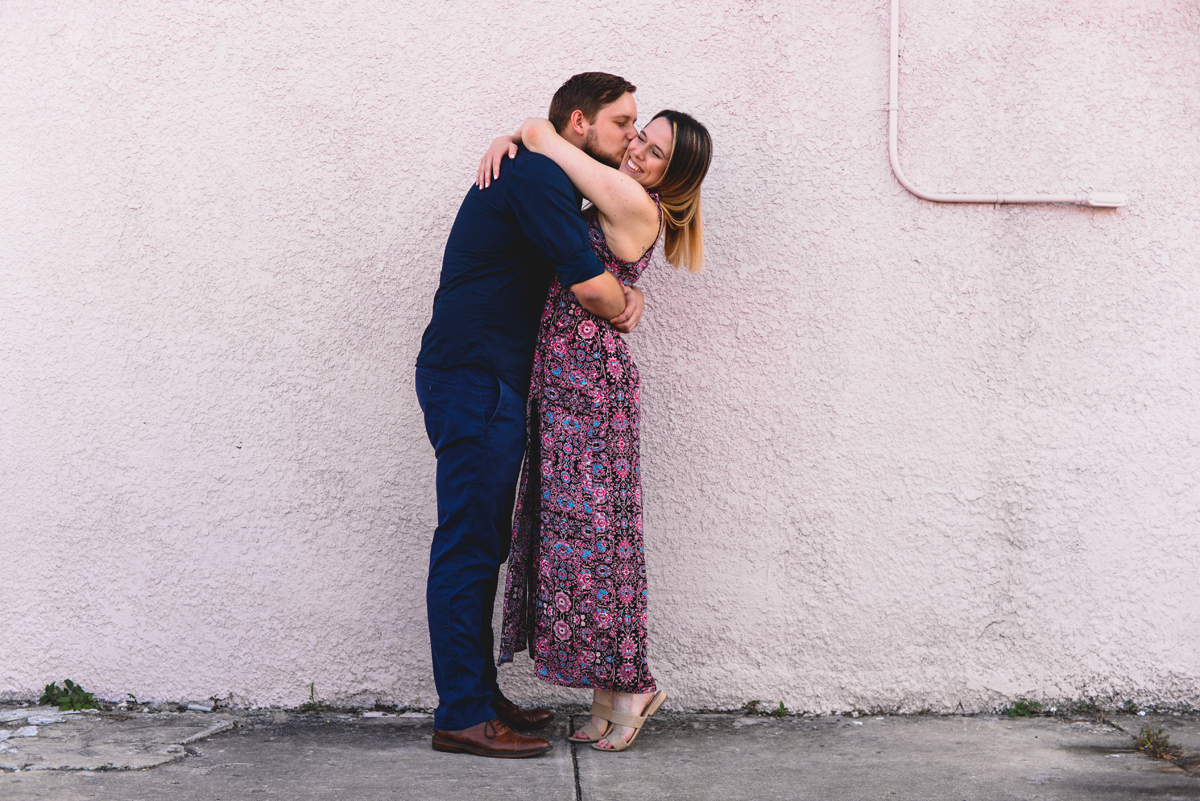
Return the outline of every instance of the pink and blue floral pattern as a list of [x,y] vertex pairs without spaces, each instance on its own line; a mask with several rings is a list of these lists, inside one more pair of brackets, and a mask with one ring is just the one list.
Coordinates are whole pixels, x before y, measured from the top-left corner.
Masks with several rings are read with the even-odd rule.
[[[640,394],[639,373],[619,332],[608,322],[583,309],[572,292],[553,281],[540,324],[527,407],[527,451],[519,486],[507,578],[499,663],[511,662],[515,652],[529,648],[539,678],[564,686],[642,694],[657,689],[647,662],[647,587],[643,545],[639,450]],[[635,263],[622,262],[608,249],[594,207],[585,211],[593,246],[603,265],[626,286],[635,283],[649,262],[653,247]]]

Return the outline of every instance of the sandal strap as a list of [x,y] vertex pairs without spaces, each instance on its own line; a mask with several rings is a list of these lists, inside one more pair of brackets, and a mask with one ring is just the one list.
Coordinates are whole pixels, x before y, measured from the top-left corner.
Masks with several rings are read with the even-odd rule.
[[626,726],[637,729],[640,729],[645,723],[648,717],[613,711],[608,719],[615,724]]
[[610,716],[614,713],[611,705],[604,704],[594,701],[591,706],[590,713],[592,716],[601,718],[607,720],[611,720]]
[[590,720],[581,728],[590,738],[596,741],[603,738],[611,728],[609,725],[606,730],[602,730]]

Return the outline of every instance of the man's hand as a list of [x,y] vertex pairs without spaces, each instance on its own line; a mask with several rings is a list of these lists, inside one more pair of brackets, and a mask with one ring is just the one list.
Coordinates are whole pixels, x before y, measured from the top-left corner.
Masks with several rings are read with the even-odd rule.
[[644,306],[644,296],[639,288],[628,286],[622,286],[625,296],[626,307],[623,312],[610,320],[614,327],[619,331],[627,334],[633,331],[640,322]]

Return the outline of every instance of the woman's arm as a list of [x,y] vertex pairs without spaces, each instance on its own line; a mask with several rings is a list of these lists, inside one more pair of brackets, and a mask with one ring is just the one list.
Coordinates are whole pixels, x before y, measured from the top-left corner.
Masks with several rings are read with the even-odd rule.
[[637,258],[656,241],[659,231],[659,223],[657,207],[644,188],[631,177],[596,160],[558,135],[549,120],[528,117],[518,133],[526,148],[554,160],[581,193],[595,205],[606,224],[606,233],[619,235],[622,243],[614,242],[611,235],[609,245],[619,257],[626,258],[613,244],[629,244],[636,252],[632,259]]

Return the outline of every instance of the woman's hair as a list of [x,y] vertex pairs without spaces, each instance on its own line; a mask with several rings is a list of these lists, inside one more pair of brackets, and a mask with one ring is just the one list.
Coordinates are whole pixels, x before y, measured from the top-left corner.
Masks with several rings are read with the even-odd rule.
[[566,128],[574,110],[580,110],[585,118],[590,123],[595,121],[597,113],[604,107],[614,102],[624,94],[635,92],[636,87],[621,77],[601,72],[587,72],[572,76],[557,90],[552,99],[548,114],[548,118],[560,135]]
[[703,230],[701,210],[701,186],[711,163],[712,147],[711,138],[705,126],[686,113],[670,110],[662,110],[651,119],[665,118],[671,123],[673,134],[672,152],[662,179],[653,190],[659,195],[665,229],[664,240],[664,253],[669,263],[676,267],[683,265],[693,274],[703,267]]

